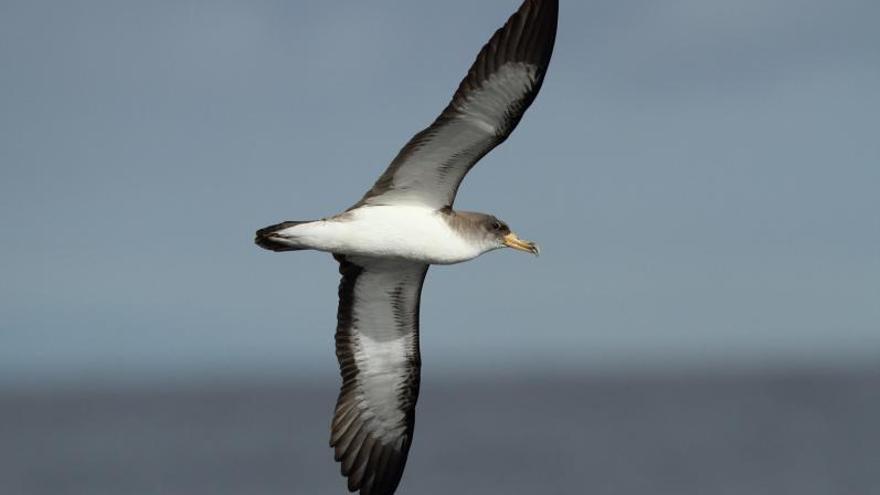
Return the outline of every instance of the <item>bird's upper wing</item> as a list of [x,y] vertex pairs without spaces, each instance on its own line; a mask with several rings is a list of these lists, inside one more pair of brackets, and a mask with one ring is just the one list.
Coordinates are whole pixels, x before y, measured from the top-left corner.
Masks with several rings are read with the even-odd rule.
[[396,260],[335,255],[340,264],[341,281],[339,288],[338,324],[336,334],[336,351],[343,381],[332,423],[330,445],[334,448],[336,460],[341,462],[342,474],[347,477],[349,491],[359,490],[362,495],[391,495],[400,481],[412,439],[414,423],[414,410],[419,391],[420,363],[418,336],[420,294],[428,265]]
[[354,206],[386,204],[417,204],[440,208],[452,205],[461,180],[477,161],[508,137],[536,96],[541,86],[552,54],[556,33],[558,14],[558,0],[525,0],[519,9],[482,49],[448,105],[430,126],[417,134],[408,142],[363,199]]

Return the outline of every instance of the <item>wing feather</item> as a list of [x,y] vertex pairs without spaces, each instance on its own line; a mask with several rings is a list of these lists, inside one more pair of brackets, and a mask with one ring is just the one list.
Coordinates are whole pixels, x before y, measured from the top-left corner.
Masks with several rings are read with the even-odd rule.
[[554,46],[558,15],[558,0],[525,0],[519,9],[482,49],[466,76],[461,82],[450,103],[430,126],[417,134],[408,142],[367,194],[353,208],[367,204],[419,204],[438,208],[451,207],[460,184],[467,172],[485,155],[509,136],[537,95],[543,82]]
[[348,489],[365,495],[391,495],[400,481],[412,438],[415,408],[419,387],[420,358],[418,344],[418,318],[421,289],[429,265],[394,260],[337,256],[342,276],[340,284],[336,351],[343,380],[332,423],[330,444],[334,449],[334,458],[341,463],[341,473],[348,478]]

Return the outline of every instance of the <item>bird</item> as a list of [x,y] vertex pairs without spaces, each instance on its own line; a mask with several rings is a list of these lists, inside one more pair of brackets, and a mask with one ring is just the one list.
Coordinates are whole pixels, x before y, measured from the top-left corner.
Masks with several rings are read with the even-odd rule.
[[464,262],[496,249],[507,248],[539,255],[538,244],[519,238],[505,222],[490,214],[453,210],[453,203],[463,178],[481,158],[507,139],[536,97],[544,81],[555,44],[558,19],[558,0],[525,0],[484,45],[447,106],[431,124],[409,140],[366,194],[354,205],[340,213],[317,220],[281,222],[256,231],[255,244],[273,252],[316,250],[330,253],[339,264],[340,279],[335,344],[342,382],[330,429],[330,444],[350,491],[366,495],[393,495],[401,480],[414,433],[415,410],[420,384],[419,313],[422,287],[430,264],[448,265]]

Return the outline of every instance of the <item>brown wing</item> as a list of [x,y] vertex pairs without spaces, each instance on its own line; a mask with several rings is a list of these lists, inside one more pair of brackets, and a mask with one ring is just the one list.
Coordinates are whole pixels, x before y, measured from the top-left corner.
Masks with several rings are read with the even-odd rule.
[[355,207],[367,204],[417,204],[440,208],[452,205],[459,186],[466,173],[485,155],[509,136],[539,92],[553,51],[558,17],[558,0],[526,0],[519,9],[482,49],[449,104],[433,124],[413,137],[404,147],[372,188]]

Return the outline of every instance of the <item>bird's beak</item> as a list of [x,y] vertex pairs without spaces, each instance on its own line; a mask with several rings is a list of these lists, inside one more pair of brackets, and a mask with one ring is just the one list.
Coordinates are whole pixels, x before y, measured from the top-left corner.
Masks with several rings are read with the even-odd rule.
[[510,233],[504,236],[503,241],[506,246],[514,249],[530,253],[538,256],[540,252],[538,245],[533,242],[521,240],[514,233]]

